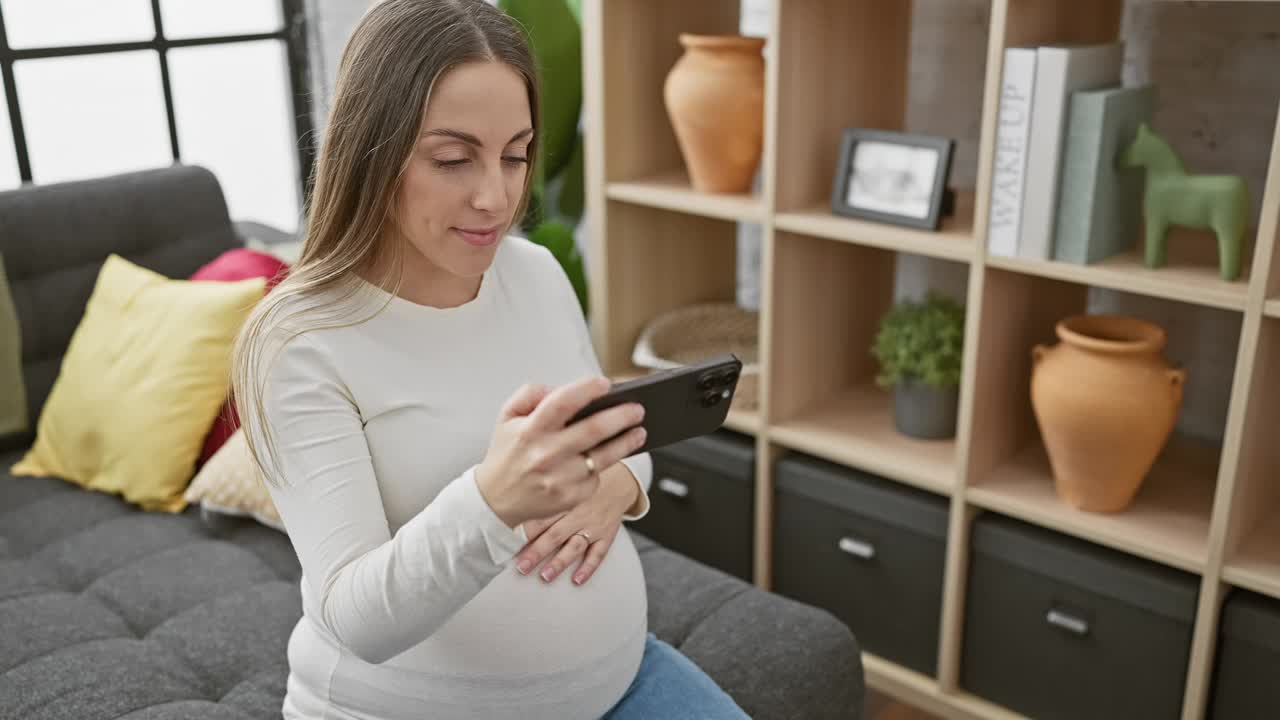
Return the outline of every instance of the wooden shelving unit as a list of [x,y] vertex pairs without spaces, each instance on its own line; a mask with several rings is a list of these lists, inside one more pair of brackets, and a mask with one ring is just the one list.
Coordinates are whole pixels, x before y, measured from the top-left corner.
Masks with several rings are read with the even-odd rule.
[[[1209,239],[1174,237],[1167,267],[1148,270],[1136,252],[1087,266],[988,256],[985,242],[1003,51],[1008,46],[1119,38],[1124,0],[990,0],[981,104],[975,114],[977,170],[970,187],[960,186],[956,210],[935,233],[833,215],[828,202],[841,130],[848,127],[905,128],[914,3],[876,0],[773,0],[771,33],[766,46],[765,140],[758,191],[710,196],[692,190],[661,97],[666,75],[680,54],[679,32],[738,33],[740,0],[589,0],[584,3],[586,158],[593,338],[607,373],[636,373],[628,358],[643,325],[660,313],[694,302],[734,299],[736,223],[756,223],[763,231],[759,408],[731,414],[727,426],[756,438],[755,583],[768,590],[772,577],[773,464],[787,452],[803,452],[947,497],[951,506],[937,673],[924,676],[869,653],[863,654],[867,684],[945,717],[1012,718],[1018,715],[959,687],[970,524],[979,512],[1000,513],[1194,574],[1202,580],[1182,707],[1184,720],[1205,716],[1222,601],[1232,585],[1280,597],[1280,446],[1272,436],[1280,418],[1280,260],[1275,250],[1280,202],[1280,106],[1269,136],[1256,139],[1269,157],[1262,205],[1255,210],[1242,278],[1226,283],[1218,277]],[[1055,321],[1085,309],[1094,287],[1159,299],[1175,307],[1220,309],[1241,320],[1221,444],[1174,438],[1129,510],[1112,516],[1077,512],[1057,497],[1027,395],[1033,344],[1052,341]],[[876,387],[870,347],[879,318],[894,300],[896,263],[908,256],[932,257],[966,279],[966,349],[957,432],[954,440],[924,443],[895,432],[889,394]]]

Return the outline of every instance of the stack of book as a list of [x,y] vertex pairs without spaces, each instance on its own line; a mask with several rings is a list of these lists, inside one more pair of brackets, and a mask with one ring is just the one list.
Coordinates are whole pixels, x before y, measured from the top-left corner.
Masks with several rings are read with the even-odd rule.
[[989,255],[1088,264],[1133,247],[1140,228],[1143,181],[1142,170],[1120,168],[1118,158],[1142,121],[1150,121],[1156,97],[1152,85],[1125,87],[1122,83],[1123,45],[1118,43],[1070,44],[1007,48],[1004,56],[987,239]]

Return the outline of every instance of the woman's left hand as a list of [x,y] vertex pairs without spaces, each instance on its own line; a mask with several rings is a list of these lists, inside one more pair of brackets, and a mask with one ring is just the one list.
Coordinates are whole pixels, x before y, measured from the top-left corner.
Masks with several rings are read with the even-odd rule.
[[[527,521],[524,526],[530,541],[515,557],[516,569],[526,575],[547,557],[551,558],[539,572],[539,577],[550,583],[580,558],[586,557],[573,576],[573,582],[578,585],[585,583],[599,566],[608,552],[621,524],[623,515],[635,500],[638,486],[629,469],[619,463],[601,473],[601,481],[596,493],[589,499],[565,513],[547,518]],[[590,537],[590,542],[580,534],[584,530]]]

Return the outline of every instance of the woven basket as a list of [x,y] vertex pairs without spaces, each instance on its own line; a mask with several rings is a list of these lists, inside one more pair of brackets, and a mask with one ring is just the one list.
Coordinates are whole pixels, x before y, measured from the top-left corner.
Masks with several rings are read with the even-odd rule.
[[755,410],[758,400],[758,312],[744,309],[732,303],[707,303],[683,307],[658,316],[645,327],[633,350],[632,361],[635,365],[652,370],[665,370],[701,361],[725,353],[733,353],[742,361],[743,366],[731,408],[737,410]]

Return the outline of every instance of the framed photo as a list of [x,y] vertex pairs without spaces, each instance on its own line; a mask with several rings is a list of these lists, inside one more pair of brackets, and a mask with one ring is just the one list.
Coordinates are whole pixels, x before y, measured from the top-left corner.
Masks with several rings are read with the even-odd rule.
[[851,128],[844,131],[837,160],[831,203],[833,212],[842,215],[932,230],[939,228],[941,217],[950,210],[947,185],[955,142],[948,138],[873,129]]

